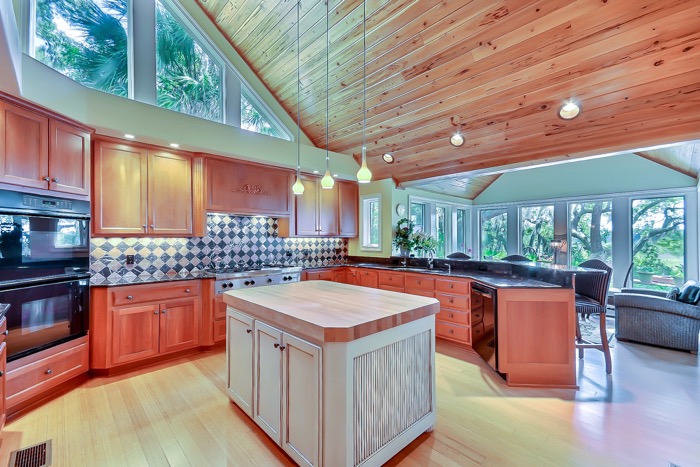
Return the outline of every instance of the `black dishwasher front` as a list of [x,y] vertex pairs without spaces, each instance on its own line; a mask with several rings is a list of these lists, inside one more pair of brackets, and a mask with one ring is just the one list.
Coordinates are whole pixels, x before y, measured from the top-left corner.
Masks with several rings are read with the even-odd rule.
[[496,289],[479,283],[473,282],[471,288],[471,313],[472,317],[481,317],[481,320],[477,322],[472,321],[472,347],[494,370],[498,371],[497,319],[497,308]]

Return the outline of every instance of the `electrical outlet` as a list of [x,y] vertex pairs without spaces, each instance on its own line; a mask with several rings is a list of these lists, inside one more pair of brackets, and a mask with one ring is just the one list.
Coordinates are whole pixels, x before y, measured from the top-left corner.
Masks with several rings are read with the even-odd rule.
[[126,265],[131,265],[135,264],[135,255],[126,255]]

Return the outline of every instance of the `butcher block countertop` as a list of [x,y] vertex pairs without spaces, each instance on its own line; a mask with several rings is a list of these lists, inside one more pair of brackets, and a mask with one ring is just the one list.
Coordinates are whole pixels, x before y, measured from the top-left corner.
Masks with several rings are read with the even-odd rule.
[[226,304],[250,316],[320,343],[335,342],[348,342],[432,315],[439,313],[439,303],[436,299],[326,281],[307,281],[224,292],[224,300]]

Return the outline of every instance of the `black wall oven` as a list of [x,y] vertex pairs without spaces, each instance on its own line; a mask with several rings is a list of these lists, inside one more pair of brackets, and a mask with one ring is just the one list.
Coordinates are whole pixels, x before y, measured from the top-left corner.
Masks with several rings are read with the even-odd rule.
[[10,304],[7,314],[8,334],[6,339],[8,362],[38,351],[87,334],[89,319],[89,221],[90,206],[89,202],[0,190],[0,303]]

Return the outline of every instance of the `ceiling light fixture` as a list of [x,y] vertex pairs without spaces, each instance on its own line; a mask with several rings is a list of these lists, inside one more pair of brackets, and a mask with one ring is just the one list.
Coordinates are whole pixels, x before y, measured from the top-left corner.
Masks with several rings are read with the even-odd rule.
[[132,134],[124,134],[124,137],[128,139],[135,139],[135,136]]
[[326,40],[327,44],[326,57],[326,171],[321,181],[321,185],[322,189],[332,189],[335,183],[329,169],[329,49],[330,45],[329,32],[329,13],[330,9],[329,4],[329,0],[326,0],[327,13],[326,18]]
[[387,153],[383,154],[382,158],[386,163],[390,164],[394,162],[394,157],[390,153]]
[[465,141],[463,136],[461,135],[459,131],[458,131],[450,137],[450,144],[455,147],[459,147],[463,145]]
[[304,186],[300,178],[300,13],[301,3],[299,0],[297,3],[297,156],[296,179],[295,183],[293,185],[292,190],[294,195],[302,195],[304,192]]
[[559,117],[565,120],[569,120],[573,119],[579,115],[581,111],[581,107],[574,101],[570,100],[565,103],[565,104],[561,106],[558,112]]
[[367,165],[366,154],[366,0],[363,3],[363,116],[362,139],[362,159],[361,166],[357,173],[357,178],[359,183],[370,183],[372,176],[372,174]]

